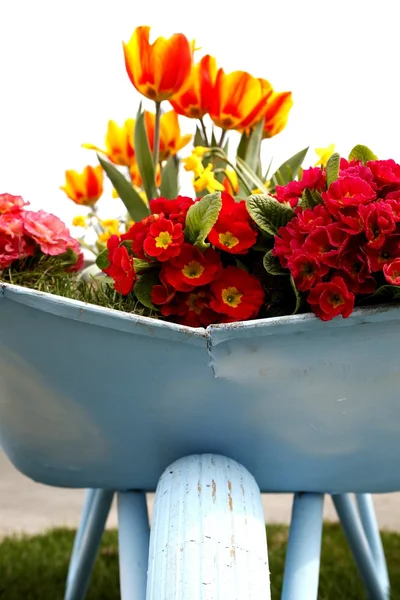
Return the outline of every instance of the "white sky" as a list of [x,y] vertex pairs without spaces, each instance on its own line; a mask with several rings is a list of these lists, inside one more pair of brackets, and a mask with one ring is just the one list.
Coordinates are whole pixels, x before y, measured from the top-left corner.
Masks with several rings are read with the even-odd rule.
[[[22,195],[36,209],[42,208],[61,216],[69,225],[73,216],[82,212],[58,189],[64,182],[64,169],[81,169],[87,164],[96,164],[95,154],[80,148],[82,141],[102,145],[107,122],[111,118],[121,123],[136,114],[139,98],[125,72],[121,41],[129,39],[136,25],[151,25],[154,36],[182,32],[202,47],[201,53],[211,53],[226,71],[241,69],[269,80],[277,91],[292,90],[295,102],[287,128],[280,135],[264,143],[264,156],[275,158],[275,166],[305,146],[326,146],[334,141],[338,151],[346,155],[357,142],[369,145],[380,157],[400,160],[399,63],[398,3],[394,0],[349,0],[323,1],[199,0],[0,0],[0,191]],[[103,213],[114,212],[116,200],[103,201]],[[309,153],[308,164],[315,162],[315,154]]]

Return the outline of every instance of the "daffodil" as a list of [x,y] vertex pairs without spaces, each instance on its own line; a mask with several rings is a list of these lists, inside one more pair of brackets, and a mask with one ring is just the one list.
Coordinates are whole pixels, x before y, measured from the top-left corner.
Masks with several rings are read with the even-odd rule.
[[87,224],[86,217],[79,215],[80,216],[76,216],[73,218],[72,225],[76,227],[80,227],[87,228]]
[[212,169],[213,168],[210,162],[203,171],[200,176],[194,179],[193,183],[196,193],[200,192],[203,190],[207,189],[210,194],[217,191],[224,191],[224,185],[216,179]]
[[316,147],[315,152],[319,158],[319,160],[315,163],[315,167],[321,165],[321,167],[325,167],[329,159],[332,155],[333,154],[335,149],[335,145],[331,143],[328,147],[324,148],[317,148]]

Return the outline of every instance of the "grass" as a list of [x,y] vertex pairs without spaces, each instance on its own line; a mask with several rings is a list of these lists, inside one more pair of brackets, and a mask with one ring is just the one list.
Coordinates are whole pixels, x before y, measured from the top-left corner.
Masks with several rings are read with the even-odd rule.
[[[58,529],[39,536],[16,538],[7,538],[0,542],[0,600],[62,600],[69,558],[75,533],[70,530]],[[363,600],[365,596],[352,559],[340,527],[335,524],[326,524],[324,528],[320,579],[319,600]],[[87,600],[120,600],[118,568],[118,554],[117,535],[115,531],[107,531],[104,536],[102,546],[95,567],[87,598]],[[282,582],[285,552],[288,532],[285,526],[267,526],[272,590],[272,600],[279,600]],[[382,537],[387,558],[392,588],[391,600],[400,600],[400,535],[391,533],[383,533]]]

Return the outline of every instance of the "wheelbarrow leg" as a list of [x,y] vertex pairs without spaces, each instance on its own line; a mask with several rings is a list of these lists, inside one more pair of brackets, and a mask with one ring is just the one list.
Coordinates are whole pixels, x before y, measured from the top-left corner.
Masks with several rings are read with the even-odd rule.
[[146,600],[146,584],[149,548],[149,523],[145,493],[136,491],[129,492],[119,492],[118,497],[118,526],[119,548],[120,579],[121,595],[121,600]]
[[165,471],[157,486],[150,539],[149,566],[147,584],[147,600],[169,600],[176,597],[182,600],[192,600],[196,598],[204,600],[231,600],[235,598],[257,600],[271,600],[270,591],[267,544],[264,519],[260,491],[254,479],[245,468],[229,458],[215,455],[195,455],[178,460]]
[[286,557],[283,586],[281,600],[316,600],[318,592],[321,545],[323,518],[323,502],[324,498],[323,494],[298,493],[294,496],[291,522]]
[[82,518],[74,545],[67,581],[64,600],[83,600],[86,594],[90,579],[91,574],[112,502],[114,492],[106,490],[89,490],[86,495]]
[[70,561],[67,579],[67,587],[74,571],[79,554],[82,539],[86,530],[87,523],[95,494],[96,490],[92,489],[87,489],[85,492],[84,504],[83,507],[80,522],[75,537],[72,551]]
[[389,590],[382,580],[374,563],[374,558],[361,521],[355,507],[349,494],[332,495],[333,501],[346,537],[354,558],[358,571],[370,600],[388,600],[389,596]]
[[383,588],[389,596],[390,585],[386,561],[383,549],[382,542],[376,517],[372,498],[370,494],[356,494],[356,500],[360,517],[364,530],[376,567],[379,579]]

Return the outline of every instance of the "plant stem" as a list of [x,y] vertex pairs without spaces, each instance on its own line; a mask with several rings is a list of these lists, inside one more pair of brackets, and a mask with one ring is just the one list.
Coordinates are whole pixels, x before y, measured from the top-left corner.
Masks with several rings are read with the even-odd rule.
[[225,138],[227,131],[228,130],[223,129],[221,135],[218,146],[221,148],[222,148]]
[[202,131],[205,143],[207,147],[209,147],[209,143],[208,141],[206,128],[204,122],[202,118],[201,117],[200,122]]
[[161,101],[155,102],[156,108],[155,118],[154,141],[153,157],[154,167],[156,171],[159,160],[160,133],[161,106]]

